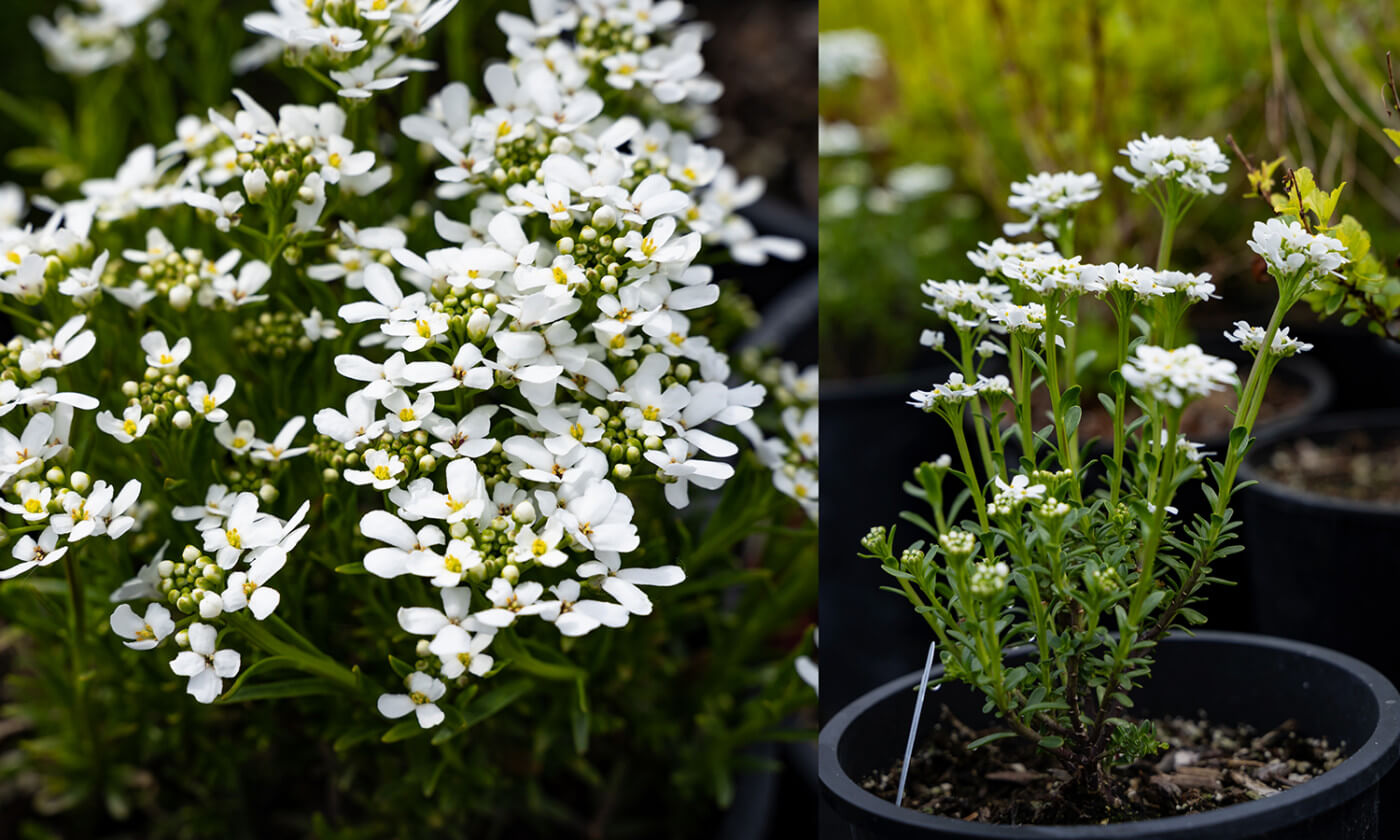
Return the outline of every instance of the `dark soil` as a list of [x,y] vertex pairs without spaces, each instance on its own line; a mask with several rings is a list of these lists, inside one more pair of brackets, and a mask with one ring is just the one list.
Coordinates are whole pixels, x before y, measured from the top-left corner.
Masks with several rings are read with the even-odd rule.
[[1269,480],[1299,491],[1347,499],[1400,506],[1400,433],[1381,434],[1367,430],[1355,430],[1323,443],[1302,439],[1285,442],[1275,447],[1259,467],[1259,472]]
[[[1102,802],[1067,801],[1059,789],[1069,777],[1052,755],[1017,737],[998,740],[969,752],[965,744],[1000,729],[976,731],[961,722],[944,706],[933,736],[914,751],[904,803],[907,808],[964,820],[997,824],[1079,824],[1093,822],[1130,822],[1204,811],[1269,796],[1306,781],[1338,765],[1345,756],[1345,745],[1330,747],[1325,740],[1298,735],[1292,719],[1261,735],[1247,725],[1230,726],[1207,721],[1203,712],[1198,719],[1168,718],[1157,722],[1157,737],[1171,746],[1158,755],[1114,770],[1110,782],[1119,801],[1112,809]],[[902,762],[863,781],[865,789],[892,802],[896,796]]]

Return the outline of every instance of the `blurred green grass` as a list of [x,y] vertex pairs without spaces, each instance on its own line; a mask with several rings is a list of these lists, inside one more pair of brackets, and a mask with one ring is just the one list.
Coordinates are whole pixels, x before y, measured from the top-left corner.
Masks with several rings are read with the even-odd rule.
[[[999,235],[1002,222],[1017,218],[1005,206],[1010,183],[1037,171],[1094,171],[1105,184],[1104,194],[1081,214],[1077,242],[1086,261],[1150,262],[1158,228],[1152,208],[1110,173],[1124,144],[1142,133],[1214,137],[1223,145],[1231,133],[1254,162],[1286,155],[1289,167],[1310,166],[1323,184],[1349,183],[1341,206],[1373,232],[1375,248],[1392,260],[1400,251],[1400,180],[1379,127],[1400,125],[1400,116],[1387,117],[1381,96],[1386,49],[1400,50],[1400,4],[1335,0],[1227,4],[1199,1],[1094,0],[1074,4],[1011,0],[939,3],[916,0],[823,0],[820,29],[865,28],[882,38],[888,67],[884,75],[821,90],[821,116],[866,125],[875,141],[865,158],[874,181],[894,167],[915,161],[948,166],[955,174],[951,190],[932,206],[912,208],[905,219],[861,213],[848,220],[822,220],[822,360],[826,375],[835,377],[898,369],[912,364],[919,328],[932,325],[918,306],[922,279],[974,276],[963,252]],[[1259,199],[1246,200],[1243,167],[1234,162],[1225,195],[1198,202],[1179,234],[1174,267],[1211,271],[1226,300],[1246,311],[1258,295],[1245,242],[1252,222],[1269,214]],[[831,158],[823,159],[822,191],[850,175]]]

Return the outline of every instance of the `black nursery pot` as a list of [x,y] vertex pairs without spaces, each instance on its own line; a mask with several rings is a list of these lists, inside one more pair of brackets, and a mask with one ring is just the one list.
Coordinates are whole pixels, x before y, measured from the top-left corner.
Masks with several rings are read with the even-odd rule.
[[[1382,837],[1378,821],[1378,781],[1400,756],[1400,692],[1376,670],[1353,658],[1306,643],[1247,634],[1201,632],[1193,637],[1174,635],[1158,645],[1152,679],[1134,693],[1135,713],[1145,716],[1194,715],[1202,708],[1214,721],[1248,723],[1264,731],[1290,718],[1297,719],[1299,732],[1345,742],[1350,755],[1341,765],[1306,783],[1267,798],[1201,813],[1130,823],[1071,826],[1022,826],[978,824],[901,808],[864,790],[858,782],[874,771],[889,769],[902,755],[921,672],[909,674],[868,693],[835,715],[820,734],[820,773],[824,794],[848,825],[852,840],[875,838],[1017,838],[1173,840],[1365,840]],[[961,684],[949,684],[927,698],[919,730],[922,737],[936,724],[939,702],[972,726],[989,724],[981,695]],[[1023,648],[1014,657],[1026,659],[1033,651]]]
[[1400,679],[1400,648],[1395,643],[1391,619],[1396,608],[1393,594],[1400,585],[1400,565],[1396,554],[1400,541],[1400,506],[1363,502],[1301,492],[1264,479],[1254,466],[1265,462],[1279,445],[1304,438],[1322,444],[1354,430],[1365,430],[1380,438],[1400,439],[1400,411],[1393,410],[1321,417],[1288,432],[1262,435],[1247,456],[1239,478],[1261,482],[1241,492],[1239,499],[1254,581],[1254,608],[1260,631],[1329,646],[1372,664],[1393,679]]

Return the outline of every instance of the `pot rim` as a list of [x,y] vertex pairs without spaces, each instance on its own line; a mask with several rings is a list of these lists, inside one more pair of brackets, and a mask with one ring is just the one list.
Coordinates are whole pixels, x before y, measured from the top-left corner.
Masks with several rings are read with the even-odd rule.
[[950,835],[971,838],[1089,838],[1132,838],[1142,840],[1190,837],[1195,832],[1238,825],[1259,833],[1309,819],[1351,799],[1363,790],[1376,784],[1400,757],[1400,692],[1377,670],[1355,658],[1309,643],[1255,634],[1198,630],[1193,636],[1173,635],[1163,643],[1203,645],[1237,645],[1274,649],[1302,657],[1318,659],[1355,674],[1369,688],[1377,706],[1377,723],[1366,742],[1335,768],[1303,784],[1263,799],[1231,805],[1205,812],[1124,823],[1055,826],[970,823],[949,817],[926,814],[898,806],[865,790],[840,768],[837,748],[848,727],[875,704],[899,692],[913,688],[923,676],[918,670],[871,690],[836,713],[819,734],[819,772],[824,794],[838,811],[864,810],[908,833],[935,829]]
[[1395,518],[1400,517],[1400,505],[1339,498],[1285,486],[1269,479],[1258,470],[1256,465],[1263,452],[1285,442],[1318,435],[1332,435],[1352,430],[1385,428],[1400,432],[1400,409],[1379,409],[1314,417],[1289,428],[1264,430],[1247,453],[1240,467],[1240,479],[1257,482],[1250,491],[1270,496],[1296,505],[1327,509],[1338,512]]

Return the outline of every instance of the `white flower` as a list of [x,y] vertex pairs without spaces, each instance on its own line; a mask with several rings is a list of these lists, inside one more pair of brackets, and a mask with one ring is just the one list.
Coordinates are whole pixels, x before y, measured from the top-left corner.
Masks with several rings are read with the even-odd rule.
[[1172,350],[1144,344],[1137,347],[1134,358],[1123,365],[1122,374],[1129,384],[1175,407],[1180,407],[1189,399],[1204,396],[1221,387],[1233,384],[1236,380],[1235,363],[1203,353],[1199,346],[1193,344]]
[[445,713],[434,703],[443,697],[447,688],[443,682],[419,671],[415,671],[409,675],[407,682],[408,694],[381,694],[377,702],[378,711],[387,718],[394,719],[406,716],[411,712],[415,713],[420,726],[425,729],[435,727],[445,719]]
[[1039,500],[1043,498],[1047,488],[1042,484],[1031,485],[1028,477],[1024,475],[1015,475],[1009,484],[999,476],[995,476],[995,485],[998,491],[995,497],[995,504],[1002,506]]
[[406,468],[402,460],[397,456],[378,449],[367,450],[364,456],[365,469],[346,469],[343,474],[346,480],[357,485],[371,484],[375,489],[383,490],[397,485]]
[[222,569],[231,569],[244,551],[274,545],[279,541],[281,527],[279,521],[272,517],[258,512],[258,497],[252,493],[244,492],[238,494],[225,521],[202,532],[204,551],[217,552],[216,561]]
[[[1235,321],[1235,331],[1224,333],[1225,337],[1232,342],[1240,344],[1243,349],[1253,354],[1257,354],[1264,341],[1266,333],[1265,328],[1249,325],[1246,321]],[[1289,336],[1289,327],[1280,327],[1274,334],[1271,345],[1271,354],[1280,357],[1287,357],[1313,349],[1313,345]]]
[[127,647],[136,650],[150,650],[174,631],[175,625],[167,608],[161,604],[151,603],[147,608],[144,618],[138,617],[128,604],[120,604],[110,616],[109,623],[114,633],[130,641],[123,642]]
[[416,532],[401,519],[384,510],[371,510],[360,519],[360,532],[368,539],[388,543],[387,547],[372,549],[364,558],[364,567],[372,574],[385,578],[390,578],[407,573],[408,563],[417,553],[427,551],[435,546],[444,544],[445,536],[442,530],[436,526],[429,525]]
[[169,345],[163,333],[159,331],[152,331],[145,334],[140,341],[140,346],[146,353],[146,364],[163,372],[173,372],[189,357],[191,350],[191,340],[187,337],[180,337],[173,347]]
[[183,202],[196,208],[213,214],[215,226],[219,231],[227,232],[241,220],[238,211],[246,204],[243,194],[237,191],[228,192],[222,198],[196,190],[188,190],[183,193]]
[[459,625],[449,624],[439,631],[429,645],[430,652],[439,657],[442,665],[441,674],[448,679],[455,679],[466,673],[482,677],[490,671],[494,663],[493,656],[484,652],[495,637],[488,627],[483,632],[471,633]]
[[650,599],[639,587],[646,586],[656,586],[667,587],[677,585],[685,580],[685,573],[679,566],[671,565],[654,568],[622,568],[618,557],[614,554],[600,554],[597,559],[578,564],[577,572],[581,577],[590,578],[631,613],[638,615],[649,615],[652,611],[653,605]]
[[307,447],[290,447],[296,434],[305,423],[305,418],[300,416],[289,419],[272,442],[256,441],[250,456],[253,460],[268,461],[283,461],[302,454],[308,451]]
[[1285,222],[1277,217],[1263,222],[1255,222],[1248,246],[1264,259],[1271,273],[1280,283],[1296,276],[1301,279],[1303,289],[1307,289],[1325,274],[1337,275],[1340,267],[1348,262],[1346,247],[1339,241],[1323,234],[1312,234],[1296,221]]
[[999,237],[991,243],[979,242],[978,251],[969,251],[966,255],[971,262],[989,276],[1000,276],[1003,263],[1010,259],[1033,259],[1037,257],[1058,255],[1054,245],[1048,242],[1033,242],[1013,243]]
[[47,566],[59,560],[67,552],[68,547],[57,548],[58,533],[51,527],[45,529],[37,540],[30,534],[23,535],[13,548],[12,555],[19,563],[0,572],[0,580],[12,578],[33,568]]
[[820,86],[835,85],[853,77],[878,78],[884,71],[885,65],[883,45],[878,36],[869,31],[861,29],[826,30],[818,35],[818,77]]
[[236,455],[246,454],[257,441],[255,434],[255,428],[251,420],[240,420],[236,427],[230,426],[228,422],[221,423],[215,430],[215,437],[218,442]]
[[1178,183],[1189,192],[1197,195],[1222,194],[1227,186],[1223,183],[1213,183],[1209,176],[1229,171],[1229,161],[1212,138],[1197,140],[1180,137],[1149,136],[1144,132],[1141,139],[1130,141],[1120,154],[1127,156],[1134,172],[1120,165],[1113,168],[1114,175],[1133,185],[1135,191],[1141,191],[1154,182],[1162,180]]
[[545,590],[540,583],[534,581],[524,582],[514,585],[502,578],[495,578],[485,594],[493,606],[474,615],[476,619],[486,625],[497,628],[507,627],[514,622],[516,615],[536,602]]
[[216,381],[214,389],[211,391],[203,381],[196,381],[189,386],[186,392],[187,399],[195,412],[211,423],[222,423],[227,420],[229,414],[220,406],[229,399],[235,389],[235,380],[229,374],[221,374]]
[[52,499],[52,491],[49,486],[29,481],[21,481],[16,484],[14,489],[20,495],[20,504],[0,501],[0,507],[9,512],[19,514],[28,522],[37,522],[47,518],[49,514],[48,507]]
[[579,582],[572,579],[566,579],[549,590],[556,596],[554,600],[538,601],[519,610],[521,615],[534,614],[551,623],[565,636],[582,636],[601,626],[622,627],[629,621],[629,611],[618,604],[582,598]]
[[37,377],[42,370],[61,369],[86,357],[94,347],[96,339],[92,330],[81,330],[86,322],[86,315],[78,315],[71,318],[49,339],[32,342],[21,351],[19,358],[20,370],[30,377]]
[[124,444],[128,444],[144,435],[155,418],[152,414],[143,414],[140,404],[132,404],[124,410],[120,421],[109,411],[102,411],[95,418],[96,424],[100,430],[112,436]]
[[252,561],[247,572],[237,571],[228,576],[226,588],[221,597],[223,609],[231,612],[239,610],[246,606],[257,620],[262,620],[272,613],[280,602],[280,592],[266,585],[269,579],[285,566],[287,551],[279,546],[271,546]]
[[664,441],[664,449],[645,452],[645,458],[656,466],[659,473],[670,479],[665,486],[665,498],[675,508],[683,508],[689,505],[688,484],[693,483],[705,489],[716,489],[723,485],[724,481],[734,475],[733,467],[722,462],[692,458],[692,446],[684,440],[677,438],[669,438]]
[[170,663],[171,670],[177,675],[188,677],[187,692],[201,703],[211,703],[222,691],[223,679],[235,677],[241,667],[241,656],[237,651],[225,649],[215,650],[217,632],[213,626],[196,622],[189,626],[187,632],[190,650],[182,652]]
[[1008,201],[1010,207],[1030,217],[1027,221],[1020,223],[1008,223],[1004,225],[1004,233],[1009,236],[1020,235],[1031,231],[1039,224],[1046,235],[1052,238],[1058,236],[1060,225],[1083,204],[1098,197],[1101,187],[1098,177],[1092,173],[1059,172],[1053,173],[1044,172],[1028,176],[1026,181],[1013,183],[1010,188],[1012,194]]

